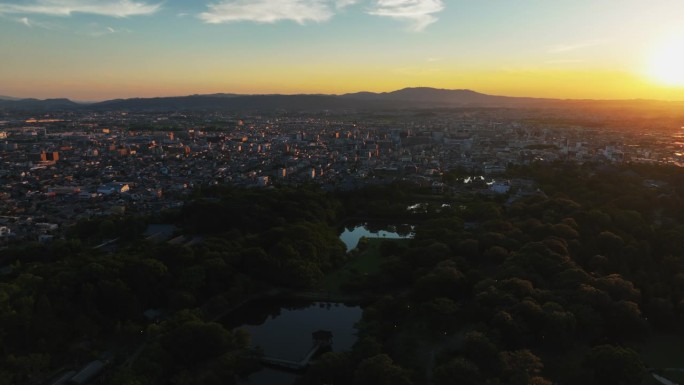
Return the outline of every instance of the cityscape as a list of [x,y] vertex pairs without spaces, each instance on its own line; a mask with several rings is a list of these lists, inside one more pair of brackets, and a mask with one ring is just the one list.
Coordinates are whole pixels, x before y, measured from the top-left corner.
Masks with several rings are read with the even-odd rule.
[[[58,229],[84,219],[116,213],[147,214],[179,206],[195,187],[224,184],[264,188],[275,185],[316,184],[329,191],[358,189],[364,186],[404,181],[442,191],[508,192],[512,181],[505,176],[509,166],[559,162],[615,164],[631,162],[683,166],[684,128],[670,127],[646,132],[632,130],[628,127],[596,128],[565,124],[534,124],[531,113],[475,109],[471,111],[449,111],[425,114],[418,111],[389,113],[379,117],[361,113],[344,115],[283,113],[252,114],[188,112],[167,113],[141,112],[76,113],[70,112],[31,115],[6,113],[0,124],[2,143],[2,188],[3,242],[14,240],[48,240],[59,233]],[[456,170],[472,176],[484,176],[488,182],[484,185],[445,180],[444,175]]]
[[598,0],[550,1],[363,0],[0,0],[0,385],[684,385],[684,34],[682,1]]

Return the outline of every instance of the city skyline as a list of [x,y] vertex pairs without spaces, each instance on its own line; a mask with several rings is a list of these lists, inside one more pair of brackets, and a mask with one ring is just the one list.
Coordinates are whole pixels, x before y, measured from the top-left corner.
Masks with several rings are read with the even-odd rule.
[[609,0],[544,2],[535,0],[478,2],[427,0],[216,0],[189,4],[179,1],[0,0],[0,50],[6,53],[0,73],[0,95],[45,98],[61,97],[89,101],[117,98],[219,93],[264,94],[379,92],[419,86],[452,89],[472,89],[486,94],[577,99],[645,99],[684,100],[684,33],[677,16],[684,11],[684,4],[673,0],[664,0],[649,5],[633,0],[622,1],[619,8]]

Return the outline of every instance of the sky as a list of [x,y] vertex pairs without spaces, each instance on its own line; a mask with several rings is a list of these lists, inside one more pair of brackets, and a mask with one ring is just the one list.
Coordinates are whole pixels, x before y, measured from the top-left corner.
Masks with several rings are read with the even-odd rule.
[[487,94],[578,99],[645,99],[684,100],[684,0],[366,0],[0,0],[0,96],[51,98],[64,97],[84,101],[124,98],[217,93],[268,94],[320,93],[337,94],[361,91],[381,92],[418,86],[454,89],[470,89]]

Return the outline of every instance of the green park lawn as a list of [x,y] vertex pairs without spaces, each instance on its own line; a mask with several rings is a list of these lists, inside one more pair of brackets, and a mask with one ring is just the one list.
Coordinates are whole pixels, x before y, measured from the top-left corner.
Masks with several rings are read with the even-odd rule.
[[[657,334],[648,339],[642,348],[640,352],[647,367],[658,369],[661,368],[684,368],[684,354],[682,348],[684,345],[684,337],[675,335]],[[658,371],[660,375],[676,383],[684,384],[684,372]],[[661,384],[649,375],[644,380],[643,385],[652,385]]]
[[648,338],[640,352],[647,367],[658,368],[684,368],[684,352],[682,347],[684,346],[684,337],[675,335],[660,334],[656,334]]
[[328,274],[323,280],[321,287],[322,290],[332,293],[340,293],[342,285],[360,275],[366,275],[375,273],[379,271],[383,261],[380,251],[380,244],[385,241],[396,242],[405,242],[408,240],[400,239],[372,238],[368,238],[368,243],[365,249],[355,256],[354,256],[343,266],[339,269]]

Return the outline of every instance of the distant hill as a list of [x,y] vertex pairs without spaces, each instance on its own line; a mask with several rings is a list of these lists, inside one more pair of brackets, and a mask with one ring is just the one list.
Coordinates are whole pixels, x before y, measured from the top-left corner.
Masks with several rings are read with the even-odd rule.
[[454,90],[420,87],[380,93],[362,92],[339,95],[262,95],[218,94],[147,98],[118,99],[94,103],[76,103],[67,99],[57,99],[39,100],[35,99],[5,100],[0,99],[0,109],[8,109],[29,111],[62,110],[74,110],[78,109],[103,111],[112,110],[151,111],[207,110],[250,111],[273,111],[277,110],[296,111],[318,111],[325,110],[342,111],[351,110],[360,111],[417,108],[555,108],[587,111],[595,109],[615,111],[640,109],[647,110],[667,109],[684,107],[684,102],[671,102],[640,100],[567,100],[487,95],[466,89]]
[[20,98],[16,98],[7,96],[0,95],[0,100],[6,100],[13,101],[20,100]]
[[355,99],[368,100],[405,100],[442,101],[454,101],[458,102],[467,101],[484,101],[499,97],[488,95],[465,89],[457,90],[438,89],[425,87],[420,87],[416,88],[406,88],[396,91],[379,93],[365,92],[354,93],[342,95],[342,97]]
[[428,88],[429,87],[420,87],[416,88],[406,88],[391,92],[380,93],[362,92],[342,95],[343,98],[366,100],[408,101],[422,105],[443,106],[502,107],[528,106],[541,103],[558,101],[553,99],[526,98],[488,95],[465,89],[455,90]]
[[131,110],[155,110],[159,111],[172,110],[208,110],[217,109],[239,111],[260,111],[267,110],[310,111],[356,109],[391,107],[391,103],[381,100],[368,102],[360,100],[331,95],[235,95],[231,96],[199,95],[184,97],[175,97],[140,99],[131,99],[113,100],[92,104],[87,108],[102,110],[120,109]]
[[112,100],[93,104],[88,108],[99,109],[153,110],[160,111],[186,109],[190,110],[215,109],[248,111],[271,110],[305,111],[336,110],[366,110],[416,108],[481,107],[535,107],[557,104],[559,100],[496,96],[488,95],[469,90],[452,90],[429,88],[407,88],[397,91],[382,93],[363,92],[340,95],[251,95],[226,94],[196,95],[181,97],[142,98]]
[[243,95],[229,94],[195,95],[183,97],[142,98],[113,100],[92,104],[88,108],[97,109],[155,110],[173,110],[186,109],[191,110],[214,109],[237,110],[276,110],[281,109],[290,111],[335,110],[368,110],[381,109],[445,107],[513,107],[538,102],[538,99],[504,97],[487,95],[468,90],[446,90],[427,88],[408,88],[402,90],[386,93],[375,93],[365,92],[341,95]]
[[70,100],[61,98],[63,99],[50,99],[42,100],[36,99],[0,100],[0,109],[8,110],[27,111],[44,111],[67,110],[78,109],[81,105]]

